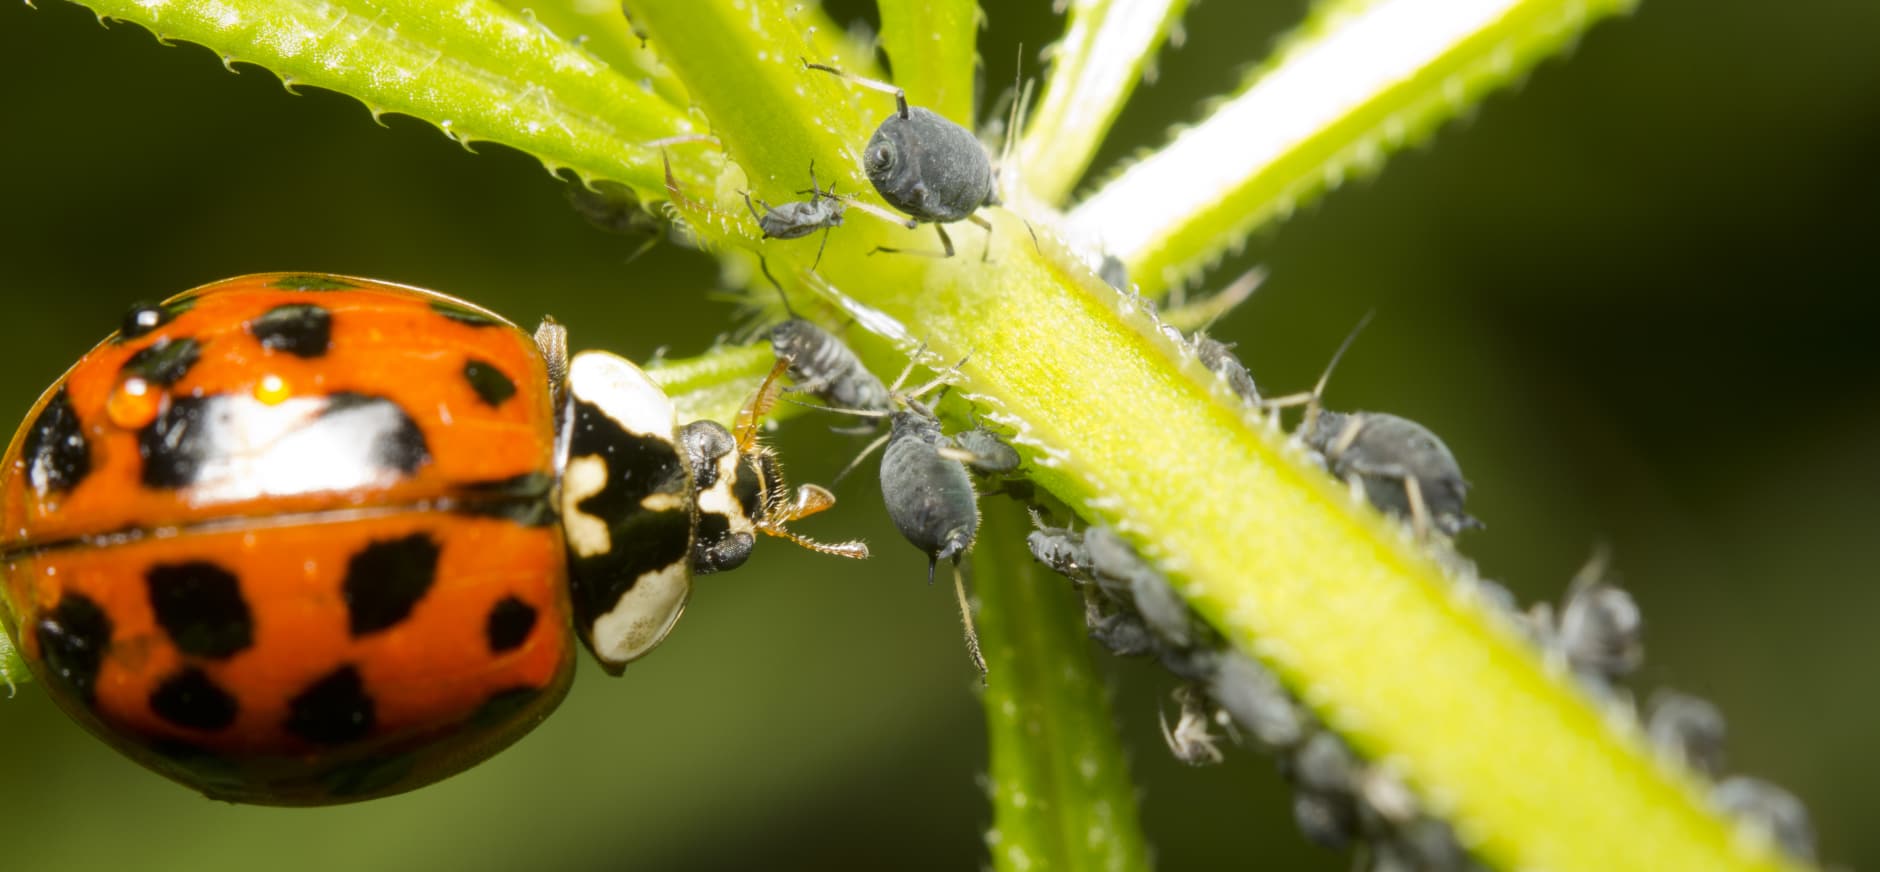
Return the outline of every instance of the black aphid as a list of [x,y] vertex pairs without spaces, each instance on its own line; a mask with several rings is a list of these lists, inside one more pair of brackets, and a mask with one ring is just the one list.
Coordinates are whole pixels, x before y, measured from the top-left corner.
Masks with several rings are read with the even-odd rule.
[[[758,222],[764,239],[794,239],[803,237],[820,229],[823,234],[812,269],[819,265],[831,229],[842,225],[846,203],[834,195],[834,182],[827,190],[819,187],[814,174],[814,161],[809,168],[811,187],[796,193],[810,195],[810,200],[789,202],[775,206],[761,199],[754,201],[748,191],[742,194],[752,215]],[[766,209],[761,215],[755,207],[759,203]]]
[[[933,223],[948,258],[956,253],[943,225],[967,219],[991,232],[991,223],[975,213],[980,207],[999,204],[990,155],[970,130],[924,107],[908,105],[904,90],[891,84],[848,74],[834,67],[803,60],[807,68],[833,74],[865,87],[893,95],[897,110],[880,123],[864,150],[863,169],[882,199],[910,217],[903,224],[911,229],[922,223]],[[877,251],[900,251],[883,247]]]
[[774,355],[788,363],[788,372],[795,390],[815,397],[832,408],[888,415],[893,409],[890,391],[843,341],[815,324],[804,319],[792,317],[774,326],[769,333]]
[[1419,536],[1432,527],[1449,536],[1482,524],[1463,510],[1469,486],[1448,446],[1427,427],[1397,415],[1369,412],[1342,413],[1323,410],[1318,403],[1333,370],[1358,333],[1370,319],[1368,314],[1344,340],[1311,393],[1266,400],[1268,408],[1305,403],[1308,411],[1298,433],[1305,443],[1324,458],[1330,473],[1342,480],[1358,480],[1369,502],[1380,510],[1411,521]]

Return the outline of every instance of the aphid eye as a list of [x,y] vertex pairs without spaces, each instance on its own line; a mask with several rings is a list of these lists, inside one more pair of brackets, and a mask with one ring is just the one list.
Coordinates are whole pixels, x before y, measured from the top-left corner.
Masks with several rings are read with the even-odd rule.
[[895,162],[895,153],[892,143],[884,141],[868,149],[866,157],[868,168],[875,171],[886,170],[892,168]]

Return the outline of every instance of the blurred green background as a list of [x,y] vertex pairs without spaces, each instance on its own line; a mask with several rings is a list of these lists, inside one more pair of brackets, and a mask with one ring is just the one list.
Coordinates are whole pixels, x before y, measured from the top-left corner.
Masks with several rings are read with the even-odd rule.
[[[1489,524],[1463,545],[1526,600],[1556,596],[1596,542],[1608,541],[1650,624],[1642,688],[1671,685],[1715,699],[1730,718],[1732,767],[1786,784],[1813,808],[1826,860],[1860,868],[1880,861],[1865,790],[1880,768],[1875,508],[1880,486],[1880,217],[1880,5],[1867,0],[1647,0],[1635,19],[1599,26],[1575,52],[1412,153],[1253,241],[1211,284],[1257,262],[1273,271],[1266,288],[1219,327],[1267,387],[1303,389],[1366,309],[1379,312],[1332,385],[1333,405],[1406,413],[1443,434],[1476,484],[1471,509]],[[948,590],[921,584],[921,557],[895,539],[863,474],[838,489],[844,503],[805,532],[877,542],[877,559],[850,565],[771,545],[744,572],[705,579],[681,628],[656,656],[612,681],[587,664],[563,709],[508,753],[439,786],[359,806],[317,810],[241,809],[200,799],[118,757],[68,723],[33,685],[0,704],[0,854],[9,869],[970,868],[982,862],[984,736]],[[590,229],[534,160],[492,145],[472,155],[410,118],[375,127],[360,105],[323,91],[291,96],[260,69],[230,75],[201,47],[164,48],[137,26],[98,27],[85,9],[46,0],[38,10],[0,2],[0,296],[0,408],[22,414],[40,390],[116,323],[126,304],[246,271],[319,269],[418,284],[465,296],[527,323],[549,311],[571,326],[576,347],[693,354],[731,325],[710,257],[668,246],[624,265],[636,243]],[[1105,658],[1161,867],[1345,869],[1347,859],[1303,844],[1270,761],[1242,752],[1218,769],[1189,770],[1170,761],[1154,728],[1168,678]],[[1211,0],[1192,10],[1187,39],[1125,115],[1103,163],[1156,143],[1302,15],[1304,4]],[[1036,0],[995,4],[981,48],[990,82],[1009,81],[1015,45],[1043,46],[1062,25]],[[798,425],[783,440],[798,479],[828,479],[854,446]],[[850,2],[837,20],[872,14]]]

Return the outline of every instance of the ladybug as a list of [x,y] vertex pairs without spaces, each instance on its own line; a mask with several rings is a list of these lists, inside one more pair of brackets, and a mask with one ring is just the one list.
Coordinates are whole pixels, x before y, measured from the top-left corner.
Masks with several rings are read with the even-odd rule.
[[603,351],[566,356],[565,330],[549,319],[533,337],[486,309],[430,291],[340,276],[274,273],[227,279],[130,312],[119,331],[94,348],[40,398],[11,444],[0,470],[0,584],[22,655],[61,708],[95,735],[151,769],[219,800],[277,805],[333,804],[403,792],[457,773],[506,747],[550,714],[572,681],[575,635],[614,675],[663,640],[686,605],[692,576],[742,565],[760,532],[839,556],[866,557],[862,543],[821,544],[789,532],[784,524],[832,505],[830,492],[810,484],[788,494],[775,457],[756,440],[757,423],[777,395],[781,362],[741,414],[735,433],[710,420],[679,425],[670,398],[635,364]]

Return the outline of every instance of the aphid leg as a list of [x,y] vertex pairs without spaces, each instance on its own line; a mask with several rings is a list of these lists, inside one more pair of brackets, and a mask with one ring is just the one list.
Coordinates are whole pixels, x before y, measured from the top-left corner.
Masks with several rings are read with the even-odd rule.
[[[980,674],[983,686],[988,682],[989,670],[982,651],[972,613],[972,609],[964,587],[964,576],[957,557],[954,561],[954,577],[956,594],[960,607],[964,634],[969,656]],[[930,560],[930,584],[933,567]]]
[[815,270],[820,265],[820,260],[826,248],[826,244],[833,226],[825,226],[819,245],[817,253],[812,263],[811,271]]
[[898,117],[906,120],[910,115],[904,89],[888,83],[850,74],[832,66],[809,62],[806,58],[800,58],[807,68],[830,73],[856,84],[891,95],[896,99]]
[[1414,537],[1420,541],[1425,540],[1431,527],[1428,508],[1422,493],[1422,489],[1418,478],[1413,475],[1405,475],[1402,480],[1411,514]]
[[814,174],[814,159],[812,158],[809,167],[809,174],[812,184],[810,189],[795,192],[800,195],[809,195],[813,198],[818,198],[833,194],[834,182],[827,191],[820,188]]
[[955,256],[955,248],[949,236],[942,225],[934,222],[933,226],[943,246],[943,252],[936,252],[896,248],[884,246],[878,246],[869,253],[894,253],[943,259]]
[[[759,213],[749,191],[740,191],[753,218],[761,222],[763,215]],[[762,203],[766,211],[774,211],[774,207],[766,201],[758,199],[756,203]]]
[[[989,262],[992,243],[993,225],[981,215],[975,213],[968,216],[966,220],[986,230],[987,234],[984,251],[982,253],[982,262]],[[1035,232],[1033,238],[1036,244]],[[937,230],[939,225],[935,225]]]

